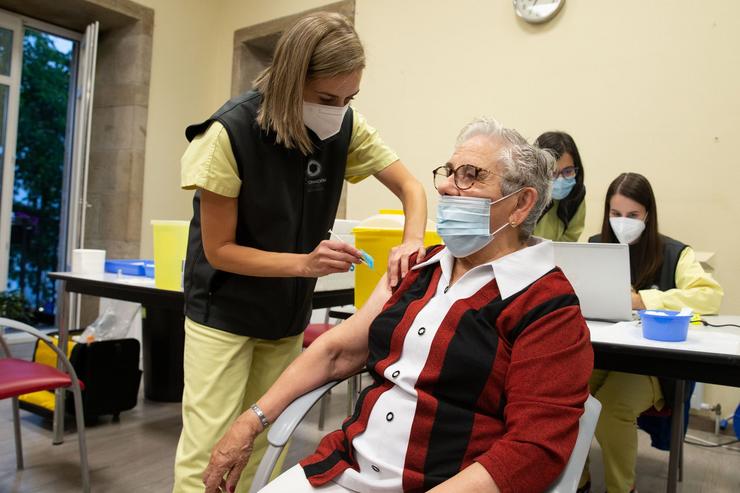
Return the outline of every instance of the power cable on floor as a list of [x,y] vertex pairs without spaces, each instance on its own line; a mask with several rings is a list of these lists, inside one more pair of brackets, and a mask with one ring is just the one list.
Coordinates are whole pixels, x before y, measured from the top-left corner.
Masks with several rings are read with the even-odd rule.
[[716,443],[709,441],[705,440],[701,438],[689,435],[685,436],[684,443],[697,446],[708,448],[724,448],[735,451],[740,451],[740,448],[732,447],[728,446],[740,442],[740,439],[731,440],[726,442],[720,443]]

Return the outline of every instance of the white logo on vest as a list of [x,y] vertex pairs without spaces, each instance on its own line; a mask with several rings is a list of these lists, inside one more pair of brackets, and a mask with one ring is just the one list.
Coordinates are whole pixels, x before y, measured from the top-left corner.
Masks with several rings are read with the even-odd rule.
[[310,192],[317,191],[323,191],[327,180],[325,177],[321,176],[323,171],[323,167],[321,163],[315,159],[311,158],[308,162],[306,169],[306,190]]

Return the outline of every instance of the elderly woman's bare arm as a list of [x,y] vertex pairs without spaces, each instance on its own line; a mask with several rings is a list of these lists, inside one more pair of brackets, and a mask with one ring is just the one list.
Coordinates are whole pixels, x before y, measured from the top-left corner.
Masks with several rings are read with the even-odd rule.
[[500,490],[487,470],[480,464],[476,462],[470,465],[452,477],[430,490],[429,493],[459,493],[464,492],[487,493],[500,493]]
[[[257,403],[269,421],[273,422],[293,400],[329,381],[346,378],[358,371],[364,366],[368,353],[368,333],[370,324],[379,313],[391,294],[384,275],[367,301],[353,316],[316,339],[281,375],[268,391]],[[207,493],[218,491],[218,487],[227,488],[235,486],[251,454],[253,441],[263,428],[256,414],[251,409],[241,414],[213,449],[210,461],[203,477]]]

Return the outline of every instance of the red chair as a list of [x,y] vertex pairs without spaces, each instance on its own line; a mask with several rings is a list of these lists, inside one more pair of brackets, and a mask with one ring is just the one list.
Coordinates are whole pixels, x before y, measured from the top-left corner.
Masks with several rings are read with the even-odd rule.
[[[0,318],[0,347],[5,355],[0,360],[0,400],[12,397],[13,419],[14,425],[17,466],[19,470],[24,468],[23,462],[18,395],[44,390],[51,390],[61,388],[70,388],[74,396],[75,412],[79,447],[83,492],[90,493],[90,484],[85,435],[85,430],[81,390],[83,387],[66,355],[56,346],[50,338],[29,325],[5,318]],[[66,371],[62,371],[52,367],[29,361],[13,358],[2,335],[5,327],[11,328],[30,334],[46,343],[56,354]]]
[[335,324],[328,323],[313,323],[308,325],[304,331],[303,346],[304,349],[310,346],[318,337],[332,328]]

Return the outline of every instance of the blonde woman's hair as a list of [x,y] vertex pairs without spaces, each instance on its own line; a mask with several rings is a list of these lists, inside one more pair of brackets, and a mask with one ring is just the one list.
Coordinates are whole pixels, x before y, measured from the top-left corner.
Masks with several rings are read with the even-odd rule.
[[277,45],[272,63],[253,82],[254,88],[264,96],[257,118],[258,125],[265,131],[273,130],[277,135],[276,141],[289,149],[296,148],[306,155],[312,153],[313,145],[303,122],[303,92],[305,83],[311,79],[332,77],[365,68],[364,50],[356,32],[347,18],[337,13],[319,12],[302,18],[280,37]]

